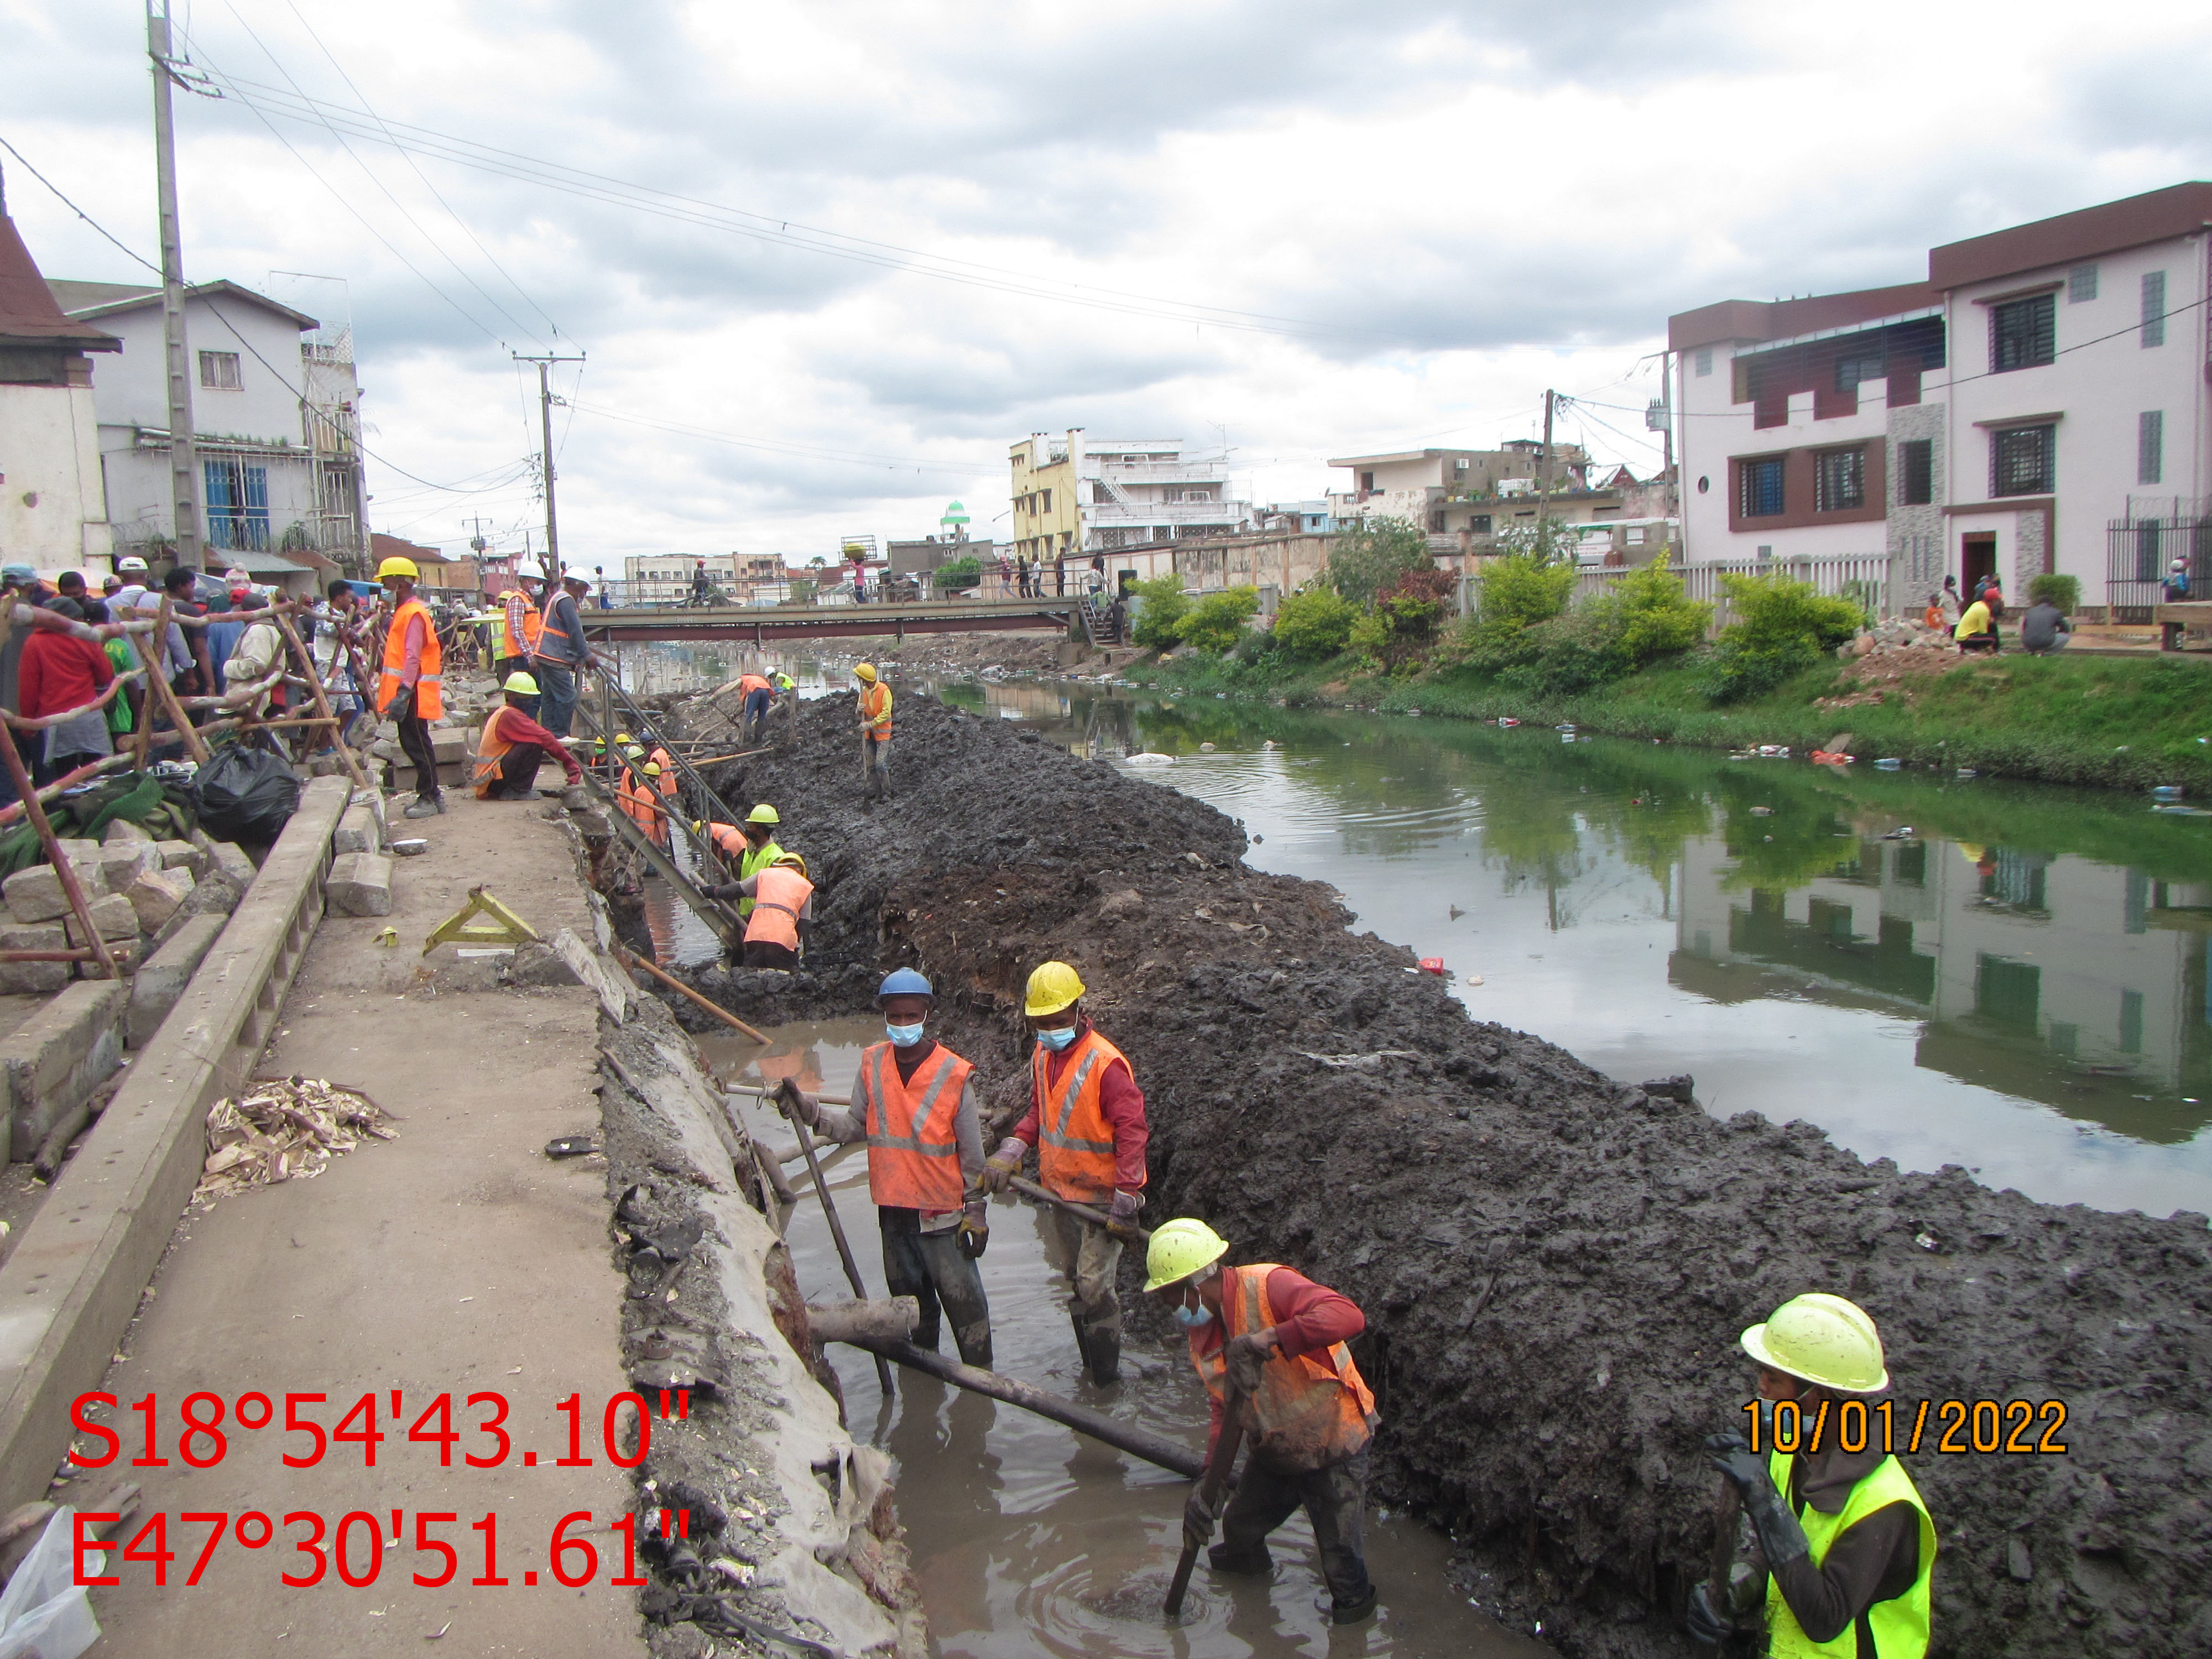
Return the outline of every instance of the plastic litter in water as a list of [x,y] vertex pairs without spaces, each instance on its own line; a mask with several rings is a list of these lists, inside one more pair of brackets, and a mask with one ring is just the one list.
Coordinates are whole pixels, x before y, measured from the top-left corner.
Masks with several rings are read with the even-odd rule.
[[1879,758],[1875,762],[1875,769],[1887,771],[1900,770],[1903,763],[1900,758]]

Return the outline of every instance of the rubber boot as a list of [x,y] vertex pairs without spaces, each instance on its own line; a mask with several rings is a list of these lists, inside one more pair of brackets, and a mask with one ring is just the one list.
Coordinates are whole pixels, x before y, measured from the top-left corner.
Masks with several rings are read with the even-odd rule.
[[1086,1374],[1093,1369],[1091,1342],[1079,1309],[1070,1308],[1071,1322],[1078,1347],[1081,1367]]
[[1093,1382],[1101,1387],[1116,1384],[1121,1380],[1120,1362],[1120,1331],[1112,1326],[1102,1323],[1090,1327],[1086,1356]]

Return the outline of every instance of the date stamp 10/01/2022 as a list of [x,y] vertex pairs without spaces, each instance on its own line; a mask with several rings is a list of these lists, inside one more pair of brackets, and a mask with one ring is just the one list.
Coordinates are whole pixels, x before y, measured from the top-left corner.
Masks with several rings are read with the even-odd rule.
[[1815,1454],[1832,1449],[1855,1455],[1875,1448],[1887,1455],[1911,1454],[2067,1455],[2069,1448],[2059,1437],[2068,1420],[2068,1407],[2062,1400],[1947,1399],[1911,1403],[1855,1399],[1822,1401],[1811,1411],[1791,1401],[1747,1402],[1749,1448],[1753,1453]]

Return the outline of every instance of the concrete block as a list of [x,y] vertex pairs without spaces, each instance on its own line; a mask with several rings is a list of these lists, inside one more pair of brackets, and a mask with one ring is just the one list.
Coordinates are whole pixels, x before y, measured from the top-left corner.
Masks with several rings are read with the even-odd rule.
[[126,819],[115,818],[106,825],[102,836],[102,846],[111,848],[126,842],[151,842],[155,838],[143,826]]
[[120,1065],[127,987],[115,980],[81,981],[60,989],[46,1006],[0,1044],[0,1073],[6,1076],[12,1100],[12,1139],[15,1148],[35,1150],[55,1122],[87,1099]]
[[191,981],[192,975],[228,921],[224,915],[209,914],[186,918],[157,951],[139,969],[132,981],[126,1022],[126,1039],[133,1051],[143,1048],[154,1036]]
[[[416,779],[415,767],[403,759],[386,766],[382,781],[386,790],[414,790]],[[459,788],[468,781],[471,767],[465,761],[441,763],[435,769],[441,788]]]
[[385,847],[380,814],[369,805],[364,804],[349,806],[342,817],[333,839],[333,851],[340,854],[356,852],[382,852]]
[[44,995],[59,990],[70,982],[72,964],[65,962],[32,962],[28,963],[0,963],[0,994],[25,995]]
[[390,914],[392,907],[391,885],[394,861],[376,853],[359,852],[342,855],[335,860],[325,885],[326,907],[337,914],[356,916],[380,916]]
[[155,843],[161,855],[162,867],[169,869],[183,868],[189,870],[197,878],[204,872],[207,857],[188,841],[169,840]]
[[[91,902],[90,908],[93,924],[101,939],[136,941],[142,929],[138,913],[130,898],[121,894],[106,894]],[[64,916],[64,924],[70,947],[76,948],[88,943],[75,916]]]
[[133,908],[143,932],[155,933],[167,924],[197,887],[197,880],[187,869],[143,872],[130,885],[124,896]]
[[430,735],[434,757],[442,769],[446,763],[464,762],[469,751],[469,732],[465,729],[440,727],[432,729]]
[[123,894],[141,874],[162,868],[161,856],[151,841],[125,842],[102,844],[100,849],[99,863],[104,884],[108,893]]
[[228,915],[234,911],[243,896],[245,890],[234,877],[220,871],[211,870],[198,879],[194,889],[179,907],[179,913],[190,915],[210,914]]
[[256,867],[248,855],[235,842],[214,842],[210,848],[209,871],[226,875],[237,883],[241,890],[251,886],[256,872]]
[[[51,921],[68,913],[70,906],[56,868],[43,863],[15,872],[0,883],[0,896],[3,896],[8,909],[17,922],[32,923]],[[70,860],[88,898],[95,898],[106,891],[97,862]]]
[[57,922],[47,924],[10,926],[0,927],[0,950],[58,951],[68,948],[65,929]]

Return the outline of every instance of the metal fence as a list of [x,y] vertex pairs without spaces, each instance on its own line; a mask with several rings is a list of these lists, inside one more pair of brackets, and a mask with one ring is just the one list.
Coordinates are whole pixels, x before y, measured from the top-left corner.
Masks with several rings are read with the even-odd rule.
[[2212,516],[2185,513],[2169,516],[2142,516],[2108,521],[2106,592],[2113,622],[2139,624],[2151,621],[2153,607],[2164,599],[2163,588],[2175,560],[2180,559],[2190,599],[2212,598],[2204,583],[2212,574]]
[[[1811,584],[1820,594],[1862,600],[1875,615],[1889,615],[1893,609],[1892,562],[1887,553],[1717,562],[1673,566],[1671,570],[1684,581],[1686,596],[1692,601],[1711,603],[1715,607],[1713,624],[1715,630],[1734,620],[1721,579],[1723,575],[1781,575]],[[1580,570],[1575,599],[1578,605],[1598,596],[1630,573],[1621,567],[1591,567]]]

